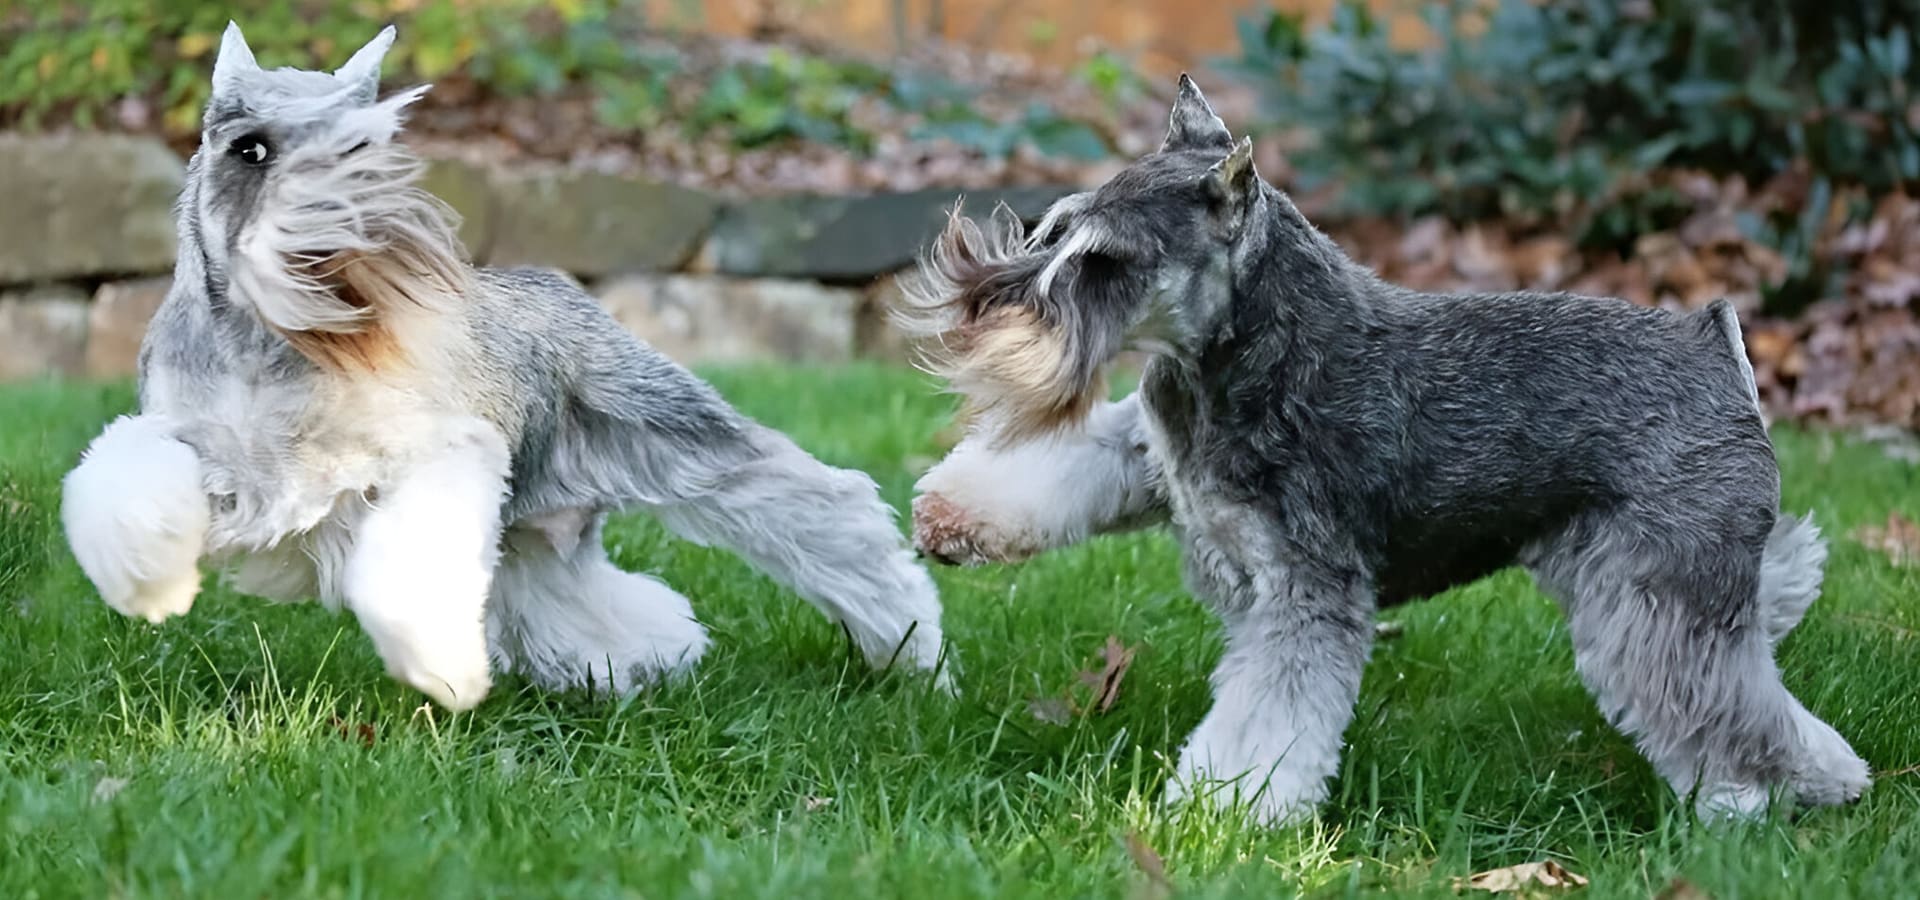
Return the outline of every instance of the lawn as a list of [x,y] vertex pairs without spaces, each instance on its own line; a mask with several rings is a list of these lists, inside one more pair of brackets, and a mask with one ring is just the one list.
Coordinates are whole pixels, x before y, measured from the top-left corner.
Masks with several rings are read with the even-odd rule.
[[[1920,576],[1846,536],[1896,510],[1920,518],[1920,468],[1849,438],[1785,431],[1778,435],[1788,509],[1811,510],[1834,541],[1826,594],[1780,651],[1789,688],[1848,737],[1881,776],[1859,805],[1718,830],[1696,825],[1626,741],[1605,725],[1573,674],[1566,630],[1557,609],[1514,572],[1390,614],[1404,629],[1373,654],[1334,797],[1314,825],[1268,832],[1220,814],[1173,815],[1157,801],[1168,758],[1208,707],[1207,674],[1220,649],[1215,627],[1181,587],[1173,543],[1162,533],[1105,539],[1019,567],[937,571],[961,673],[957,700],[853,664],[846,639],[807,607],[727,555],[677,541],[646,520],[622,518],[607,536],[621,565],[660,574],[693,598],[717,643],[695,676],[622,700],[539,693],[508,677],[476,712],[448,717],[389,680],[353,622],[310,605],[272,606],[210,586],[191,615],[156,628],[113,615],[70,560],[57,526],[58,479],[106,419],[131,405],[129,387],[70,384],[0,388],[0,897],[223,896],[1038,897],[1271,896],[1364,893],[1450,897],[1452,877],[1548,857],[1593,880],[1581,896],[1649,898],[1682,878],[1713,898],[1920,896],[1920,773],[1920,613]],[[712,374],[733,401],[831,462],[869,471],[903,509],[916,473],[939,455],[949,402],[913,373],[854,367],[835,370],[733,369]],[[1107,713],[1071,715],[1040,701],[1071,689],[1112,634],[1137,653]],[[1166,881],[1147,875],[1157,855]]]

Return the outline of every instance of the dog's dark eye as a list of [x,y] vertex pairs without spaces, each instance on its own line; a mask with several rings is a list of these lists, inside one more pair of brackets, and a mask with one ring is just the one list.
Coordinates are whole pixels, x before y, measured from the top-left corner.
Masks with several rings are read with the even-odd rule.
[[1125,260],[1112,253],[1101,251],[1086,251],[1080,259],[1082,276],[1105,277],[1113,277],[1124,271],[1126,264]]
[[272,146],[263,136],[256,134],[249,134],[235,140],[229,147],[229,152],[246,164],[252,166],[263,166],[275,156]]

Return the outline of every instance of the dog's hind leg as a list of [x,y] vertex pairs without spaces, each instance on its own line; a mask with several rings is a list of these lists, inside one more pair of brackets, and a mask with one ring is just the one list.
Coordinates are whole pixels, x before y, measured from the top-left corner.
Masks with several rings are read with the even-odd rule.
[[1164,520],[1168,513],[1158,465],[1149,453],[1147,431],[1137,394],[1118,402],[1097,405],[1080,427],[1004,445],[990,422],[977,427],[915,486],[920,493],[913,504],[915,545],[926,554],[945,563],[1015,562],[1101,534],[1146,526]]
[[506,534],[502,559],[496,570],[487,621],[490,652],[499,672],[520,671],[549,690],[589,687],[623,694],[666,675],[692,668],[710,643],[686,598],[655,578],[618,569],[608,558],[600,536],[605,514],[577,510],[543,516],[539,521],[516,523]]
[[1838,733],[1803,707],[1783,686],[1773,658],[1767,611],[1760,607],[1762,531],[1745,535],[1739,527],[1716,528],[1704,520],[1679,525],[1655,515],[1635,516],[1629,508],[1589,518],[1540,548],[1530,562],[1540,585],[1560,600],[1568,612],[1578,671],[1610,722],[1634,738],[1655,769],[1682,796],[1692,795],[1702,816],[1752,816],[1763,812],[1777,791],[1808,804],[1834,804],[1854,800],[1868,784],[1868,768]]
[[847,630],[871,665],[937,669],[941,658],[940,604],[932,578],[916,562],[874,482],[862,473],[826,466],[779,433],[746,419],[688,371],[625,339],[600,345],[603,355],[587,357],[574,401],[554,428],[552,442],[525,480],[529,499],[554,495],[545,507],[635,505],[654,513],[665,526],[691,541],[727,548],[806,599]]
[[202,581],[198,563],[203,552],[212,512],[203,482],[201,460],[192,448],[174,437],[165,419],[155,416],[125,416],[114,421],[92,442],[79,464],[63,482],[62,521],[73,553],[106,602],[120,613],[156,622],[189,611]]
[[354,531],[342,578],[344,597],[393,676],[456,711],[473,707],[490,689],[485,613],[492,573],[499,554],[500,507],[507,490],[508,453],[500,434],[478,422],[448,437],[447,446],[420,461],[390,483],[380,485]]
[[651,508],[663,523],[676,532],[696,542],[729,548],[815,605],[834,622],[845,627],[871,665],[882,668],[894,662],[923,670],[938,666],[942,650],[939,600],[930,576],[914,560],[895,525],[894,512],[881,499],[873,481],[862,473],[825,466],[778,432],[748,423],[741,436],[746,454],[713,475],[706,489]]

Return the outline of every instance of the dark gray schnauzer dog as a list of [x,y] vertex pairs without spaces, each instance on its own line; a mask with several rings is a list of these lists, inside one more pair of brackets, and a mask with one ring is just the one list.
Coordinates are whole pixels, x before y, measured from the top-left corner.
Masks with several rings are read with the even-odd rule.
[[[1062,199],[1030,233],[1003,214],[983,230],[956,215],[927,260],[898,320],[930,341],[935,365],[971,403],[969,437],[920,483],[915,538],[925,552],[950,562],[1009,561],[1105,532],[1170,518],[1182,541],[1188,585],[1225,620],[1226,652],[1213,678],[1215,704],[1184,748],[1170,793],[1177,798],[1203,780],[1237,780],[1262,819],[1278,822],[1306,813],[1327,794],[1368,654],[1375,608],[1433,594],[1512,564],[1524,565],[1567,612],[1579,671],[1609,721],[1633,737],[1660,775],[1704,814],[1755,815],[1778,793],[1815,805],[1851,801],[1869,784],[1867,768],[1838,733],[1803,707],[1781,684],[1772,649],[1818,594],[1825,548],[1812,524],[1779,514],[1777,470],[1734,313],[1724,303],[1687,315],[1565,294],[1429,295],[1387,284],[1345,255],[1253,170],[1250,141],[1238,142],[1184,76],[1164,146],[1089,193]],[[1129,346],[1153,353],[1138,393],[1117,405],[1098,402],[1104,364]]]
[[799,592],[846,628],[871,663],[936,668],[941,648],[939,599],[868,477],[822,465],[788,439],[739,415],[704,382],[633,338],[569,279],[549,271],[476,269],[465,263],[446,208],[414,184],[422,166],[398,139],[404,109],[425,87],[377,100],[379,65],[395,34],[389,27],[334,73],[258,67],[238,28],[229,25],[217,59],[200,151],[192,159],[178,210],[180,245],[172,290],[152,323],[140,355],[140,413],[109,424],[66,480],[62,511],[71,547],[86,573],[115,610],[155,621],[187,612],[200,586],[202,561],[228,569],[238,590],[284,600],[314,599],[353,611],[393,675],[450,708],[468,709],[488,693],[492,670],[518,670],[550,689],[591,683],[621,691],[696,662],[709,643],[686,598],[655,578],[615,568],[600,541],[609,511],[642,508],[689,539],[726,546]]

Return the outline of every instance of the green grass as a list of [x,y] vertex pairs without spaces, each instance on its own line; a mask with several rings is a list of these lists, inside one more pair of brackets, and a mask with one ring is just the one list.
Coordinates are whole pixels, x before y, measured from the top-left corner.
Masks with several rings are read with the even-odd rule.
[[[1785,895],[1884,898],[1920,894],[1920,776],[1898,771],[1920,762],[1920,578],[1844,537],[1895,509],[1920,517],[1920,469],[1843,438],[1788,432],[1778,435],[1789,509],[1811,509],[1835,541],[1827,593],[1781,650],[1788,685],[1885,774],[1856,806],[1712,831],[1694,823],[1627,743],[1604,724],[1574,676],[1562,617],[1515,572],[1391,614],[1406,630],[1373,654],[1335,795],[1314,826],[1268,832],[1219,814],[1171,815],[1157,800],[1168,757],[1208,707],[1207,674],[1220,649],[1213,622],[1181,589],[1174,547],[1164,533],[1105,539],[1020,567],[937,571],[962,672],[957,701],[851,663],[847,641],[810,609],[724,553],[695,548],[631,517],[608,530],[619,563],[661,574],[695,599],[717,642],[695,677],[619,702],[537,693],[511,677],[473,714],[420,713],[422,698],[390,682],[354,623],[310,605],[272,606],[210,586],[190,616],[156,628],[112,615],[73,565],[57,527],[58,479],[103,422],[132,402],[126,386],[35,385],[0,389],[0,897],[116,896],[1149,897],[1156,890],[1126,850],[1130,833],[1161,854],[1178,897],[1369,893],[1449,897],[1451,876],[1550,857],[1593,879],[1585,896],[1647,898],[1682,877],[1720,899]],[[714,373],[729,398],[830,461],[867,470],[904,507],[915,472],[937,456],[948,403],[915,375],[859,368],[820,372],[754,369]],[[1058,726],[1035,719],[1029,701],[1067,690],[1110,633],[1140,649],[1113,710]]]

